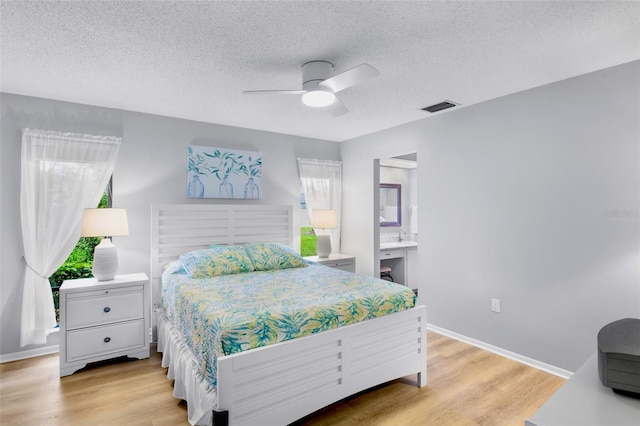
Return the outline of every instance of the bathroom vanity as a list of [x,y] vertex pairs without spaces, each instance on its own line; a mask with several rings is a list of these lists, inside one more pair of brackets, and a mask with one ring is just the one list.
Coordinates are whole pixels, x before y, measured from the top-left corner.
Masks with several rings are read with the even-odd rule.
[[391,272],[394,282],[407,286],[413,289],[417,289],[417,249],[418,243],[414,241],[401,241],[399,242],[389,242],[380,244],[380,265],[391,268]]

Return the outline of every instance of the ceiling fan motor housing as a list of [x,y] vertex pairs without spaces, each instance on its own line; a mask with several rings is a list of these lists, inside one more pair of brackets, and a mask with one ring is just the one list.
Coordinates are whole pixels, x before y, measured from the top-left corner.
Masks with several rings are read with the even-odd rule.
[[302,65],[302,74],[303,90],[309,91],[320,90],[326,91],[327,89],[317,85],[323,81],[334,76],[334,67],[332,63],[324,61],[311,61]]

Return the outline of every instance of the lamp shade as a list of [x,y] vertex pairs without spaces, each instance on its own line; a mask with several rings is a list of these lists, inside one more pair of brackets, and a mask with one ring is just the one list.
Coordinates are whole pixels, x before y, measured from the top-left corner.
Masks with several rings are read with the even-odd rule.
[[337,218],[336,211],[331,209],[314,209],[311,214],[310,225],[312,228],[323,229],[333,229],[337,228]]
[[82,228],[82,237],[101,237],[129,235],[127,214],[125,209],[105,208],[91,208],[84,210],[84,214]]

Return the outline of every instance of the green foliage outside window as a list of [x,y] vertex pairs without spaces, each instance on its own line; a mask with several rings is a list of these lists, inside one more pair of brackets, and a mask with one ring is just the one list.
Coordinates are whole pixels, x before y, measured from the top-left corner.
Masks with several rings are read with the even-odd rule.
[[301,227],[301,256],[314,256],[317,254],[316,249],[317,237],[314,231],[311,227]]
[[60,268],[49,278],[50,283],[52,287],[57,287],[61,286],[64,280],[79,278],[92,277],[92,270],[93,253],[94,247],[99,244],[101,237],[82,237],[70,255]]

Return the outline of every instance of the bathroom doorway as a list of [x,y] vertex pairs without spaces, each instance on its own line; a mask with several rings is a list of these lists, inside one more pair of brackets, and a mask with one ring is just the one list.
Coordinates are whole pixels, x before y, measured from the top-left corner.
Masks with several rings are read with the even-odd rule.
[[378,225],[374,237],[374,263],[376,276],[380,276],[381,267],[387,280],[390,268],[393,281],[412,287],[417,286],[416,279],[418,239],[418,203],[417,152],[390,157],[374,160],[374,188],[378,188],[374,194],[374,210],[375,220]]

